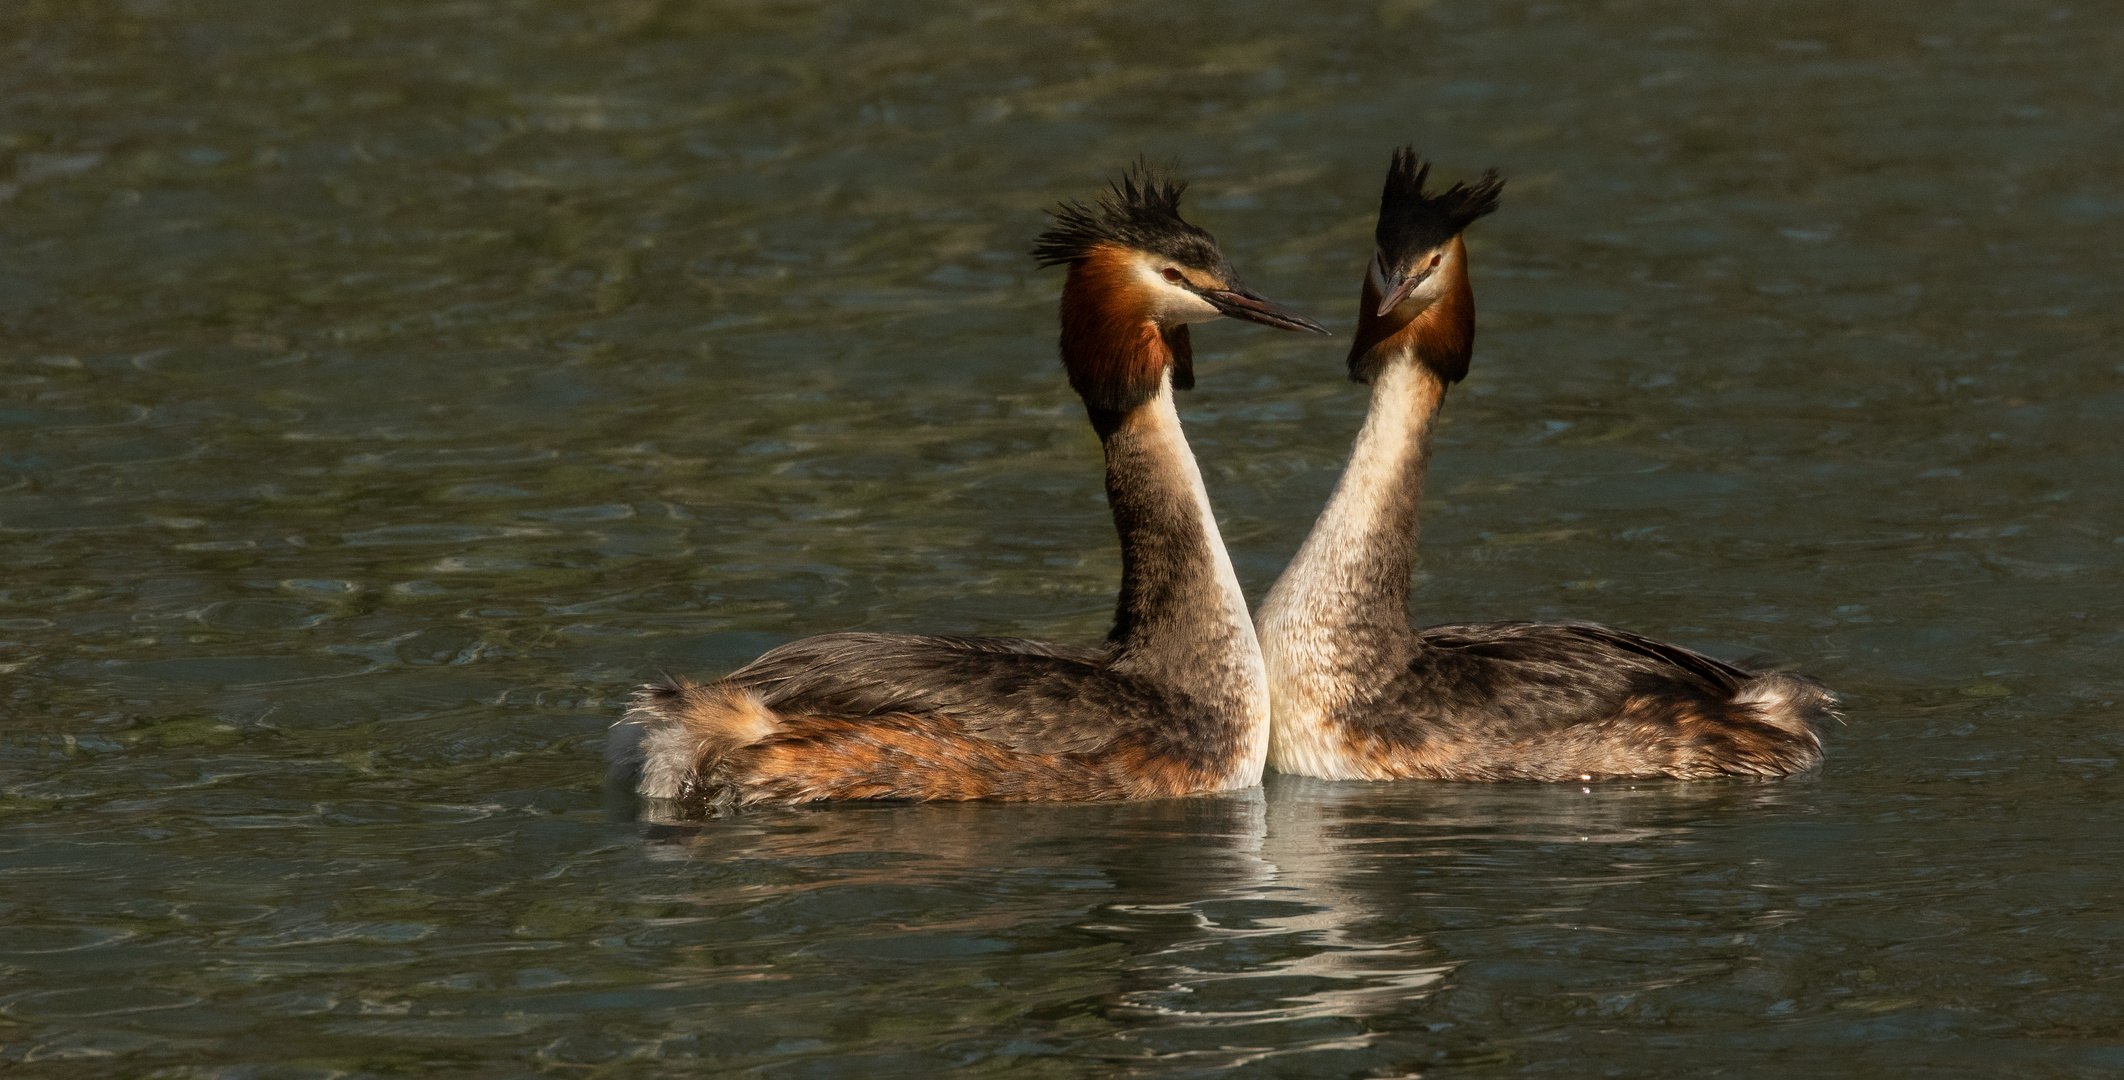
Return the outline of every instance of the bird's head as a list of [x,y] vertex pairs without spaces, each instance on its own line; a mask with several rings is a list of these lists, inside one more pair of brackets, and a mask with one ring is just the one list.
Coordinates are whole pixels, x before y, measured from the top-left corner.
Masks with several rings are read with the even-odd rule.
[[1062,349],[1074,386],[1095,406],[1122,411],[1146,400],[1169,367],[1177,390],[1193,386],[1187,325],[1230,317],[1288,330],[1327,333],[1319,324],[1245,287],[1211,234],[1181,218],[1178,205],[1186,184],[1137,164],[1092,206],[1070,200],[1050,211],[1052,222],[1037,240],[1032,253],[1042,266],[1068,265],[1070,270],[1064,287]]
[[1408,147],[1396,150],[1386,179],[1375,236],[1376,248],[1368,270],[1368,283],[1378,298],[1369,305],[1375,318],[1402,311],[1412,317],[1444,296],[1458,268],[1447,265],[1456,258],[1453,241],[1474,221],[1497,210],[1504,182],[1493,168],[1472,185],[1457,182],[1442,192],[1427,193],[1422,189],[1431,165]]
[[1376,244],[1362,288],[1357,330],[1349,357],[1351,378],[1371,384],[1386,365],[1410,359],[1420,363],[1449,385],[1467,374],[1475,328],[1473,300],[1461,234],[1474,221],[1497,210],[1504,182],[1492,168],[1473,184],[1456,183],[1442,192],[1426,193],[1423,188],[1430,166],[1411,147],[1396,150],[1386,179],[1375,236]]

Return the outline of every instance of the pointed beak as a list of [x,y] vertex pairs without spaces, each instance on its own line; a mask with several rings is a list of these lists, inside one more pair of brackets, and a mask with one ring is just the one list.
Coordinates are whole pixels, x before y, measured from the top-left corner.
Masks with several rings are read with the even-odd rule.
[[1372,285],[1381,297],[1375,313],[1376,317],[1385,317],[1401,304],[1429,275],[1429,271],[1391,276],[1384,271],[1380,257],[1376,252],[1369,268]]
[[1330,332],[1318,323],[1297,313],[1242,286],[1229,289],[1202,289],[1197,293],[1226,316],[1255,322],[1285,330],[1306,331],[1326,335]]

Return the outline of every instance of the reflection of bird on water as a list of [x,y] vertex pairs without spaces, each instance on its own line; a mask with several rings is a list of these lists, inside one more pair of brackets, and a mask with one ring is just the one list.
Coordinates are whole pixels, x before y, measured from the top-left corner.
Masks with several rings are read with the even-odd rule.
[[1812,680],[1784,672],[1752,671],[1678,647],[1600,625],[1524,623],[1411,627],[1408,600],[1423,476],[1445,390],[1466,374],[1475,327],[1463,230],[1496,208],[1503,184],[1492,171],[1476,183],[1424,193],[1428,163],[1402,149],[1390,167],[1349,361],[1352,378],[1373,386],[1370,408],[1344,475],[1301,550],[1276,582],[1257,616],[1274,705],[1269,765],[1280,771],[1337,779],[1571,780],[1652,776],[1782,775],[1810,768],[1821,759],[1816,726],[1834,715],[1835,698]]
[[[1279,775],[1253,790],[1193,799],[990,807],[959,803],[841,805],[650,828],[631,903],[599,907],[630,940],[665,943],[658,979],[701,995],[684,1020],[703,1047],[878,1043],[883,1053],[938,1054],[957,1061],[1023,1037],[1065,1060],[1099,1062],[1109,1075],[1203,1073],[1250,1063],[1272,1075],[1394,1076],[1425,1072],[1559,1029],[1539,1021],[1641,992],[1677,996],[1730,986],[1746,996],[1789,981],[1793,957],[1748,942],[1796,916],[1783,863],[1809,854],[1806,830],[1764,847],[1761,834],[1704,828],[1705,819],[1774,819],[1800,811],[1806,789],[1795,785],[1592,785],[1350,784]],[[977,1017],[981,1032],[937,1018]]]
[[[1351,892],[1378,853],[1339,838],[1346,803],[1378,792],[1300,780],[1313,786],[1282,802],[1259,787],[1214,797],[1019,808],[1004,816],[965,804],[867,805],[656,826],[646,852],[656,862],[694,864],[697,869],[657,878],[650,897],[683,925],[749,926],[744,943],[726,942],[697,965],[666,974],[724,983],[771,969],[777,979],[872,978],[865,957],[921,954],[921,973],[892,976],[926,981],[932,1009],[999,1007],[1044,1025],[1068,1018],[1080,1053],[1130,1060],[1206,1039],[1214,1048],[1189,1053],[1203,1064],[1229,1066],[1252,1058],[1263,1025],[1302,1022],[1340,1028],[1398,1009],[1436,988],[1443,973],[1435,947],[1382,920],[1379,902]],[[1014,986],[1008,1006],[990,1000],[992,989],[953,1005],[971,987]]]
[[1050,801],[1160,797],[1247,787],[1259,782],[1267,735],[1268,699],[1253,625],[1179,422],[1172,395],[1193,383],[1188,324],[1229,316],[1292,330],[1326,331],[1244,287],[1210,235],[1180,218],[1183,184],[1137,169],[1094,208],[1064,203],[1033,252],[1043,265],[1069,265],[1061,302],[1062,359],[1105,449],[1107,494],[1122,546],[1123,572],[1115,624],[1105,644],[1087,647],[1020,640],[843,633],[784,644],[712,685],[669,679],[645,687],[613,734],[614,771],[638,772],[641,795],[704,805],[791,804],[823,799],[1010,800]]
[[1347,817],[1361,810],[1368,791],[1296,778],[1272,780],[1264,793],[1262,823],[1246,848],[1248,879],[1223,881],[1215,892],[1169,903],[1140,902],[1104,904],[1076,929],[1123,940],[1135,954],[1128,963],[1134,987],[1110,1001],[1113,1014],[1178,1027],[1216,1028],[1231,1031],[1221,1042],[1225,1068],[1274,1054],[1265,1046],[1246,1047],[1265,1025],[1308,1021],[1306,1049],[1324,1049],[1322,1039],[1344,1050],[1366,1046],[1362,1018],[1406,1010],[1439,987],[1452,967],[1426,938],[1392,922],[1366,886],[1387,890],[1408,901],[1406,880],[1378,877],[1378,853],[1341,835]]

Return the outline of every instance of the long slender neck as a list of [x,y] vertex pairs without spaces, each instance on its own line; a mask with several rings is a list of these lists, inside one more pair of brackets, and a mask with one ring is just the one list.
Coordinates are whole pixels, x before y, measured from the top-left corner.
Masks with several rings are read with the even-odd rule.
[[1423,481],[1431,447],[1434,422],[1445,396],[1445,383],[1420,364],[1402,362],[1389,365],[1375,378],[1371,406],[1335,492],[1295,558],[1277,580],[1263,606],[1264,635],[1271,618],[1303,614],[1308,626],[1324,633],[1394,636],[1408,629],[1407,601],[1416,546]]
[[1118,666],[1139,671],[1200,699],[1239,706],[1266,719],[1266,687],[1259,646],[1240,585],[1215,521],[1197,463],[1182,432],[1168,377],[1149,401],[1121,415],[1091,410],[1105,448],[1107,496],[1120,540],[1123,569],[1114,625],[1109,635]]
[[1340,483],[1301,549],[1271,589],[1260,611],[1260,631],[1280,725],[1287,703],[1295,712],[1333,708],[1370,686],[1381,666],[1402,663],[1410,631],[1408,605],[1423,482],[1436,420],[1450,380],[1465,371],[1472,334],[1472,295],[1465,278],[1465,260],[1457,241],[1441,271],[1459,276],[1443,281],[1441,295],[1419,314],[1374,315],[1378,297],[1367,282],[1352,365],[1353,373],[1373,383],[1371,405]]
[[1267,678],[1257,637],[1239,583],[1210,507],[1199,468],[1183,434],[1173,397],[1176,386],[1192,386],[1191,352],[1186,325],[1161,329],[1147,306],[1136,303],[1113,268],[1091,259],[1075,268],[1063,291],[1063,358],[1105,448],[1107,494],[1121,546],[1123,569],[1115,620],[1109,636],[1113,668],[1179,693],[1207,711],[1194,716],[1210,726],[1189,728],[1209,786],[1229,790],[1258,784],[1267,752],[1270,712]]
[[1063,360],[1106,450],[1106,490],[1122,546],[1123,574],[1115,621],[1109,636],[1118,662],[1155,671],[1162,680],[1201,692],[1229,696],[1202,663],[1214,657],[1236,657],[1239,665],[1259,671],[1259,649],[1241,592],[1209,505],[1199,469],[1181,430],[1173,393],[1192,384],[1192,349],[1185,324],[1162,328],[1130,256],[1120,248],[1102,247],[1074,265],[1064,285],[1061,307]]

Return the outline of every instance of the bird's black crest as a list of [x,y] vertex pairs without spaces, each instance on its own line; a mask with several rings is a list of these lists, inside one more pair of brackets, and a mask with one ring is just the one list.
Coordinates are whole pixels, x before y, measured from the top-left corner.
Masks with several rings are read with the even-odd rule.
[[1073,263],[1084,258],[1099,244],[1113,244],[1158,254],[1185,266],[1206,271],[1223,270],[1223,259],[1211,234],[1183,220],[1179,213],[1179,202],[1187,183],[1157,172],[1139,160],[1099,199],[1095,208],[1074,200],[1062,203],[1050,212],[1052,223],[1037,239],[1032,254],[1042,267]]
[[1498,209],[1504,181],[1493,167],[1472,185],[1457,182],[1442,192],[1427,194],[1422,189],[1431,165],[1408,146],[1396,150],[1385,182],[1376,234],[1377,245],[1391,263],[1411,259],[1446,242],[1480,218]]

